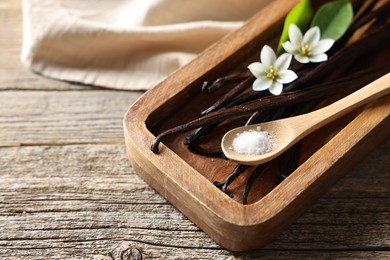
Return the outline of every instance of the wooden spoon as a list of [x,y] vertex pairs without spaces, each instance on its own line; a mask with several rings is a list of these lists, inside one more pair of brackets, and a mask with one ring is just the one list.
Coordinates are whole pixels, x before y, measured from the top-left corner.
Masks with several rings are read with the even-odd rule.
[[[360,106],[390,93],[390,72],[375,81],[371,83],[338,101],[331,104],[325,107],[303,115],[283,119],[269,122],[240,127],[231,130],[225,134],[222,140],[221,145],[224,154],[229,159],[242,164],[251,165],[256,165],[265,163],[273,159],[279,155],[307,135],[338,118],[350,112]],[[267,131],[272,138],[273,142],[271,151],[265,153],[260,155],[243,154],[236,152],[232,149],[232,143],[237,134],[251,129],[255,130],[260,126],[262,131]]]

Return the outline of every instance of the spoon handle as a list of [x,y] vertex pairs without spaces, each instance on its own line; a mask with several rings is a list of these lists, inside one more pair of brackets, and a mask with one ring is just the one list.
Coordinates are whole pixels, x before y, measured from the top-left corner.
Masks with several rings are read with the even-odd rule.
[[295,117],[294,120],[300,121],[300,127],[299,131],[308,134],[316,130],[338,118],[369,102],[374,100],[380,97],[385,95],[390,94],[390,73],[387,74],[349,95],[337,101],[332,104],[320,109],[314,111],[308,114]]

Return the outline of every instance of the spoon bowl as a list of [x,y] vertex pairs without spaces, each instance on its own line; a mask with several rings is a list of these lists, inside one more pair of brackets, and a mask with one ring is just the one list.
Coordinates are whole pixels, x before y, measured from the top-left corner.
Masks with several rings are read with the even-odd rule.
[[[231,130],[223,136],[221,144],[222,150],[227,158],[236,162],[247,165],[256,165],[265,163],[275,158],[303,138],[314,131],[359,107],[384,95],[390,94],[390,72],[377,80],[332,104],[325,107],[303,115],[263,123],[239,127]],[[256,130],[260,127],[262,131],[268,132],[272,142],[272,149],[268,152],[261,154],[245,154],[237,152],[232,148],[233,141],[239,133],[250,130]]]
[[[223,138],[221,147],[225,156],[231,160],[248,165],[256,165],[265,163],[275,158],[293,145],[302,138],[302,131],[299,132],[300,128],[297,128],[296,121],[294,120],[278,120],[264,123],[245,126],[235,128],[226,133]],[[251,130],[258,131],[260,126],[261,131],[267,132],[272,142],[272,147],[270,151],[262,154],[254,155],[240,153],[235,151],[232,147],[233,140],[242,132]]]

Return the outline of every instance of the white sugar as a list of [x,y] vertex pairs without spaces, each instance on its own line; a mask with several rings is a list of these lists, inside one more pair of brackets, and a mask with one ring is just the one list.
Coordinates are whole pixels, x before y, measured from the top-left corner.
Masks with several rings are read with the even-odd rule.
[[236,152],[242,154],[254,155],[258,155],[266,153],[271,151],[272,147],[272,140],[270,137],[268,132],[262,131],[259,127],[255,130],[250,130],[239,133],[237,135],[234,139],[232,145],[232,149]]

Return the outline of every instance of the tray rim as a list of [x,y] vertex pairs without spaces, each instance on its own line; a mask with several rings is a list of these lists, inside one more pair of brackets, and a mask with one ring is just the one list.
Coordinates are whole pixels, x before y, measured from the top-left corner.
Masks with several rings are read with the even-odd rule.
[[[259,201],[249,205],[244,205],[231,199],[218,189],[200,173],[195,170],[165,145],[160,144],[160,153],[156,155],[150,151],[149,146],[154,137],[147,128],[145,123],[151,113],[157,109],[179,92],[217,66],[221,66],[229,57],[260,34],[267,34],[267,30],[276,24],[298,1],[277,0],[270,4],[251,19],[240,29],[230,34],[206,50],[190,63],[177,71],[161,83],[141,96],[128,110],[123,122],[128,155],[130,160],[137,172],[148,183],[212,237],[218,243],[227,248],[240,251],[259,247],[270,241],[281,232],[307,208],[342,176],[344,172],[337,172],[337,168],[347,168],[340,160],[346,153],[351,152],[358,143],[362,143],[376,129],[380,132],[380,125],[389,124],[390,105],[383,99],[365,110],[303,164],[296,171]],[[369,130],[367,135],[356,134],[349,146],[339,147],[339,141],[351,132],[349,129],[366,120],[368,115],[382,109],[383,116],[371,122],[366,126]],[[223,42],[228,42],[238,37],[242,37],[227,49],[223,46]],[[206,190],[213,193],[213,200],[207,200],[201,193]],[[182,165],[174,172],[168,170],[174,167],[174,162],[182,160]],[[141,105],[150,101],[158,105],[152,109]],[[333,156],[323,157],[324,152],[335,149]],[[181,170],[187,171],[187,179],[180,175]],[[287,190],[291,196],[287,201],[284,195]],[[143,169],[141,165],[149,165],[149,169]],[[203,60],[208,60],[208,66],[204,66]],[[188,206],[183,206],[180,200],[184,200]],[[218,203],[224,203],[225,207],[218,207]],[[254,236],[260,239],[251,243]],[[170,86],[177,86],[174,92]],[[327,162],[327,168],[323,163],[325,158]],[[193,181],[198,185],[192,188]],[[272,9],[274,15],[268,15]],[[359,158],[350,158],[357,162]],[[321,186],[326,181],[328,185]],[[263,23],[256,23],[259,19]],[[302,184],[302,179],[307,180]],[[160,160],[166,158],[171,160]]]

